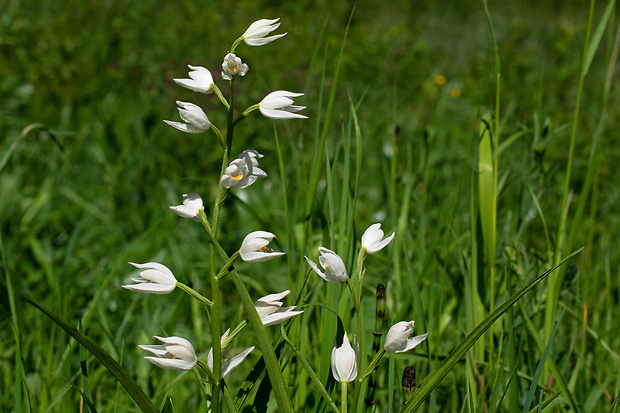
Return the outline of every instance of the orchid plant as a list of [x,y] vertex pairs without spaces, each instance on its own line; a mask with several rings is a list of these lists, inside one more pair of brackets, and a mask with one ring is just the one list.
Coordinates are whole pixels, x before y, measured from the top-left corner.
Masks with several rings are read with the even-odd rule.
[[[253,149],[243,150],[239,156],[231,160],[235,127],[256,110],[269,119],[302,119],[308,117],[299,113],[306,107],[297,105],[294,100],[304,95],[279,89],[269,93],[259,102],[248,107],[235,120],[234,83],[249,73],[249,67],[236,52],[242,42],[249,46],[262,46],[281,38],[287,34],[268,35],[279,27],[279,19],[261,19],[251,24],[243,34],[232,43],[221,64],[221,78],[229,84],[228,100],[216,84],[210,71],[206,67],[189,65],[188,78],[173,79],[175,83],[194,92],[215,95],[227,112],[225,134],[209,118],[202,108],[193,103],[176,101],[182,122],[165,120],[166,123],[179,131],[192,134],[213,133],[217,138],[222,149],[221,174],[214,182],[220,183],[208,217],[201,196],[196,193],[183,194],[182,204],[169,207],[178,216],[202,223],[209,241],[209,259],[210,299],[177,280],[172,270],[160,263],[130,264],[141,270],[139,277],[132,278],[133,284],[122,285],[125,289],[139,293],[170,294],[177,288],[190,295],[206,307],[210,317],[211,346],[206,363],[202,361],[187,338],[154,336],[163,344],[139,346],[152,354],[144,358],[163,369],[192,370],[197,367],[199,372],[195,371],[211,410],[219,413],[223,401],[229,412],[237,410],[224,379],[257,347],[262,355],[275,399],[281,412],[292,412],[293,408],[274,345],[266,332],[267,327],[279,325],[282,337],[286,337],[283,325],[304,312],[295,306],[285,306],[282,300],[290,294],[290,290],[253,299],[233,264],[238,258],[247,263],[265,262],[285,255],[268,247],[276,235],[265,230],[250,232],[245,238],[236,252],[229,254],[218,241],[218,225],[221,209],[230,191],[245,190],[268,175],[258,164],[263,155]],[[342,384],[341,405],[338,409],[322,383],[314,382],[333,411],[345,413],[348,405],[347,384],[351,382],[355,385],[352,411],[356,410],[362,382],[372,373],[384,352],[404,352],[412,349],[426,339],[427,334],[409,339],[414,327],[414,321],[396,323],[389,331],[383,346],[363,374],[357,374],[364,367],[362,317],[360,308],[364,273],[364,261],[367,255],[376,253],[387,247],[395,236],[394,232],[385,239],[380,223],[370,225],[362,237],[354,284],[342,258],[335,252],[324,247],[319,247],[318,265],[305,256],[311,270],[324,280],[338,285],[346,284],[350,290],[357,321],[352,347],[346,332],[340,339],[335,338],[331,359],[331,369],[334,379]],[[226,277],[232,281],[236,288],[247,317],[238,324],[231,333],[229,328],[222,334],[222,280]],[[256,346],[252,346],[231,358],[227,357],[229,345],[249,323],[254,331]],[[217,267],[217,256],[224,265]],[[317,375],[309,370],[310,377]]]

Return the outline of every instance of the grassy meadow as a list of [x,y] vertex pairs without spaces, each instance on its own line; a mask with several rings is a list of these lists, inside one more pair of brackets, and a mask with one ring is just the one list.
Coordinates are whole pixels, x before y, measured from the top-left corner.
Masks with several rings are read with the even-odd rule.
[[[308,119],[272,120],[254,112],[236,126],[230,157],[252,148],[264,155],[259,165],[269,176],[242,190],[231,190],[220,209],[217,239],[229,256],[238,250],[246,234],[262,229],[278,236],[269,246],[287,255],[264,263],[236,262],[234,267],[253,299],[290,289],[284,303],[305,311],[284,325],[294,348],[283,343],[277,350],[292,408],[297,412],[330,411],[303,365],[303,355],[340,408],[341,395],[330,374],[330,359],[336,330],[363,336],[360,374],[371,362],[377,283],[385,284],[387,297],[383,334],[398,321],[416,320],[414,336],[428,332],[428,339],[415,349],[401,354],[387,353],[371,377],[376,388],[371,393],[365,380],[357,412],[413,411],[400,385],[404,366],[415,367],[419,412],[460,412],[616,412],[620,391],[620,204],[618,128],[620,22],[614,1],[487,1],[464,1],[424,2],[324,1],[75,1],[4,0],[0,7],[0,244],[3,272],[0,285],[0,412],[141,411],[114,376],[63,329],[23,297],[28,296],[82,331],[121,364],[161,412],[207,411],[207,402],[193,373],[156,368],[137,345],[154,344],[153,336],[179,336],[190,340],[202,361],[212,345],[210,312],[178,290],[166,295],[142,295],[120,288],[138,274],[127,262],[163,262],[179,280],[210,298],[210,240],[200,224],[173,214],[168,207],[181,204],[182,194],[199,193],[211,218],[219,185],[222,151],[214,133],[185,134],[162,122],[180,120],[175,100],[200,104],[213,124],[226,131],[227,112],[214,95],[197,94],[174,83],[172,78],[187,78],[187,64],[207,67],[228,99],[231,91],[220,75],[222,60],[232,42],[255,20],[280,18],[282,38],[261,47],[239,46],[237,53],[251,69],[233,84],[236,114],[278,89],[305,93],[294,99]],[[310,270],[304,256],[316,262],[320,245],[339,253],[353,278],[363,231],[377,221],[395,239],[384,250],[366,257],[361,299],[361,335],[348,288],[326,282]],[[240,412],[280,411],[266,375],[246,378],[263,353],[258,348],[226,379],[232,394],[254,382]],[[529,282],[580,248],[580,252],[527,291],[449,368],[442,364],[479,324]],[[222,332],[247,317],[234,284],[225,276],[220,280]],[[256,343],[250,325],[231,344],[232,355]],[[280,326],[266,329],[275,342],[282,336]],[[350,384],[349,411],[355,395]]]

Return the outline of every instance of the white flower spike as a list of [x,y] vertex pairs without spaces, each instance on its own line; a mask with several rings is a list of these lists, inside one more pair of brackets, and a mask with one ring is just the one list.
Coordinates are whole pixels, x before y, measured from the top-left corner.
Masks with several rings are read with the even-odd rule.
[[362,237],[362,248],[364,248],[367,254],[371,254],[375,253],[379,251],[389,244],[395,235],[395,231],[388,237],[382,240],[384,233],[381,229],[381,223],[377,223],[370,226],[365,232]]
[[354,381],[357,376],[359,344],[355,335],[354,337],[354,344],[355,350],[350,344],[346,332],[345,332],[342,346],[338,348],[335,339],[331,359],[331,367],[332,373],[336,381],[341,383]]
[[296,93],[280,90],[269,93],[258,105],[260,111],[266,118],[279,119],[307,118],[307,116],[295,113],[305,109],[305,106],[299,106],[293,105],[294,102],[292,98],[296,97],[303,96],[303,93]]
[[122,285],[121,287],[135,292],[155,294],[169,294],[174,290],[177,284],[177,280],[171,271],[165,266],[159,263],[151,262],[143,264],[130,263],[128,263],[139,269],[147,268],[145,271],[140,272],[140,278],[132,278],[132,281],[136,282],[136,284],[130,285]]
[[410,339],[408,337],[413,333],[414,323],[413,320],[408,322],[404,321],[397,323],[390,328],[386,336],[384,344],[384,348],[386,352],[391,352],[400,353],[408,351],[414,348],[424,341],[427,337],[428,333],[418,336],[416,336]]
[[237,75],[244,76],[250,68],[246,64],[242,63],[242,60],[233,53],[227,53],[222,64],[222,78],[226,80],[231,80],[233,76]]
[[276,29],[281,25],[278,22],[279,18],[277,19],[261,19],[252,23],[242,36],[245,43],[251,46],[260,46],[271,42],[286,35],[287,33],[266,37],[271,32]]
[[185,102],[177,101],[179,113],[184,122],[177,122],[164,120],[165,123],[181,131],[188,133],[201,133],[211,128],[211,124],[207,116],[201,108],[194,104]]
[[[228,353],[227,350],[223,350],[222,355],[222,362],[221,375],[223,379],[248,356],[255,347],[252,346],[239,354],[229,359],[224,353]],[[207,359],[207,365],[212,372],[213,370],[213,348],[211,348],[208,354]],[[225,337],[223,334],[222,341],[224,341]]]
[[274,234],[264,231],[256,231],[247,235],[243,241],[240,250],[241,259],[247,262],[262,262],[279,257],[285,254],[284,252],[275,252],[267,246],[272,239],[276,238]]
[[265,327],[268,326],[279,324],[299,314],[303,313],[303,311],[294,311],[296,306],[282,307],[283,303],[279,301],[290,293],[290,289],[281,293],[268,295],[260,298],[255,302],[255,307]]
[[258,167],[258,160],[264,156],[253,150],[246,150],[236,159],[231,162],[225,170],[220,182],[222,186],[228,189],[235,188],[242,189],[247,187],[254,183],[259,178],[267,177],[266,173]]
[[199,211],[204,209],[203,201],[199,195],[195,193],[191,193],[187,194],[183,194],[183,204],[176,206],[170,206],[169,208],[175,212],[178,215],[184,218],[188,218],[192,219],[197,222],[199,221]]
[[190,79],[173,79],[176,83],[184,87],[196,92],[203,93],[212,93],[213,91],[212,87],[214,83],[212,76],[209,70],[203,67],[198,66],[194,66],[188,65],[191,70],[189,74]]
[[341,258],[335,252],[323,247],[319,247],[320,256],[319,257],[319,262],[325,271],[325,274],[320,270],[316,264],[306,257],[305,257],[313,271],[317,273],[320,277],[329,282],[340,284],[347,282],[348,278],[346,268]]
[[164,369],[185,370],[183,371],[191,370],[197,362],[197,358],[193,346],[189,341],[179,337],[161,337],[155,336],[155,338],[165,343],[161,345],[140,345],[139,347],[156,355],[156,357],[150,356],[144,357],[150,362]]

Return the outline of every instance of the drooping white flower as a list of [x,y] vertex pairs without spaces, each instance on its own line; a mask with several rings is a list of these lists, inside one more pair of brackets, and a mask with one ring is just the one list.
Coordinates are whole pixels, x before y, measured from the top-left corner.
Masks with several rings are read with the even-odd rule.
[[359,344],[358,344],[356,336],[354,336],[354,345],[355,349],[350,345],[346,331],[343,338],[343,343],[341,347],[338,347],[335,339],[331,359],[331,367],[332,373],[336,381],[341,383],[354,381],[357,376]]
[[177,280],[171,271],[165,266],[159,263],[151,262],[143,264],[138,264],[130,262],[130,264],[137,268],[146,268],[145,271],[140,272],[140,278],[132,278],[131,280],[137,283],[136,284],[130,285],[122,285],[123,288],[133,291],[142,293],[159,294],[167,294],[173,291],[177,284]]
[[242,63],[242,60],[233,53],[227,53],[223,61],[222,66],[222,78],[226,80],[231,80],[233,76],[237,75],[244,76],[249,69],[246,63]]
[[418,336],[416,336],[410,339],[408,338],[413,332],[414,322],[413,320],[408,322],[404,321],[398,322],[389,329],[384,344],[384,348],[386,352],[391,352],[400,353],[408,351],[414,348],[424,341],[427,337],[428,333]]
[[261,19],[256,21],[251,24],[242,36],[245,43],[251,46],[260,46],[271,42],[286,35],[287,33],[266,37],[265,36],[280,26],[278,22],[279,18],[277,19]]
[[267,177],[267,175],[262,169],[258,168],[258,160],[264,156],[253,150],[247,150],[239,155],[237,159],[233,160],[225,170],[223,176],[221,177],[220,184],[227,189],[234,188],[242,189],[247,187],[254,183],[259,178]]
[[207,130],[212,126],[207,116],[201,108],[194,104],[185,102],[177,101],[180,117],[186,122],[177,122],[164,120],[165,123],[177,129],[187,133],[201,133]]
[[362,248],[364,248],[367,254],[372,254],[379,251],[389,244],[395,235],[395,231],[389,236],[383,239],[384,233],[381,229],[381,223],[377,223],[370,226],[365,232],[362,237]]
[[[227,353],[228,355],[228,349],[222,349],[222,358],[221,377],[224,378],[248,356],[255,347],[256,346],[252,346],[239,354],[229,359]],[[207,359],[207,365],[212,372],[213,370],[213,348],[211,348],[208,354]],[[224,335],[223,334],[221,339],[222,345],[225,340],[228,334],[229,330],[228,329]]]
[[337,284],[341,284],[347,282],[348,278],[347,271],[343,261],[335,252],[323,247],[319,247],[319,251],[321,254],[319,257],[319,262],[325,271],[324,274],[315,263],[306,257],[305,258],[313,270],[322,278],[327,281]]
[[303,311],[294,311],[296,306],[282,307],[283,303],[279,301],[291,292],[287,290],[281,293],[268,295],[260,298],[255,303],[255,307],[264,325],[269,326],[281,323],[299,314],[303,313]]
[[155,336],[155,338],[165,343],[161,345],[140,345],[139,347],[156,355],[156,357],[150,356],[144,358],[148,360],[159,367],[166,369],[183,370],[191,370],[197,362],[197,358],[192,344],[187,340],[180,337],[161,337]]
[[184,87],[196,92],[205,93],[213,93],[212,86],[214,84],[212,76],[209,70],[203,67],[199,66],[195,66],[187,65],[191,70],[189,74],[190,79],[173,79],[176,83]]
[[272,239],[276,236],[270,232],[262,231],[256,231],[247,235],[243,241],[240,250],[241,259],[247,262],[261,262],[273,259],[281,256],[285,254],[284,252],[275,252],[267,246]]
[[197,222],[199,221],[199,211],[204,209],[203,201],[199,195],[195,193],[191,193],[187,194],[183,194],[183,204],[176,206],[170,206],[169,208],[175,212],[178,215],[184,218],[188,218],[192,219]]
[[274,119],[308,118],[306,116],[295,113],[305,109],[305,106],[297,106],[293,104],[294,102],[292,98],[296,97],[303,96],[303,93],[297,93],[281,90],[269,93],[259,104],[258,103],[260,112],[266,117]]

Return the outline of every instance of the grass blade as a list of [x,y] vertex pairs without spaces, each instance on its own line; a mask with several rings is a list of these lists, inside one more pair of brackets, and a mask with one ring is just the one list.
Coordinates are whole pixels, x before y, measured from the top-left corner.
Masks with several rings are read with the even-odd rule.
[[41,305],[31,297],[23,295],[24,299],[44,313],[90,352],[113,374],[121,385],[126,389],[130,396],[143,411],[147,413],[159,411],[155,405],[123,367],[105,350],[90,338],[86,336],[58,315],[47,309]]
[[417,389],[412,398],[400,412],[407,413],[415,411],[422,403],[432,390],[436,388],[442,380],[466,353],[494,322],[498,319],[524,295],[541,281],[571,258],[583,250],[583,248],[575,251],[569,255],[560,262],[544,273],[533,280],[514,294],[478,325],[450,354],[440,365],[429,374],[419,388]]

